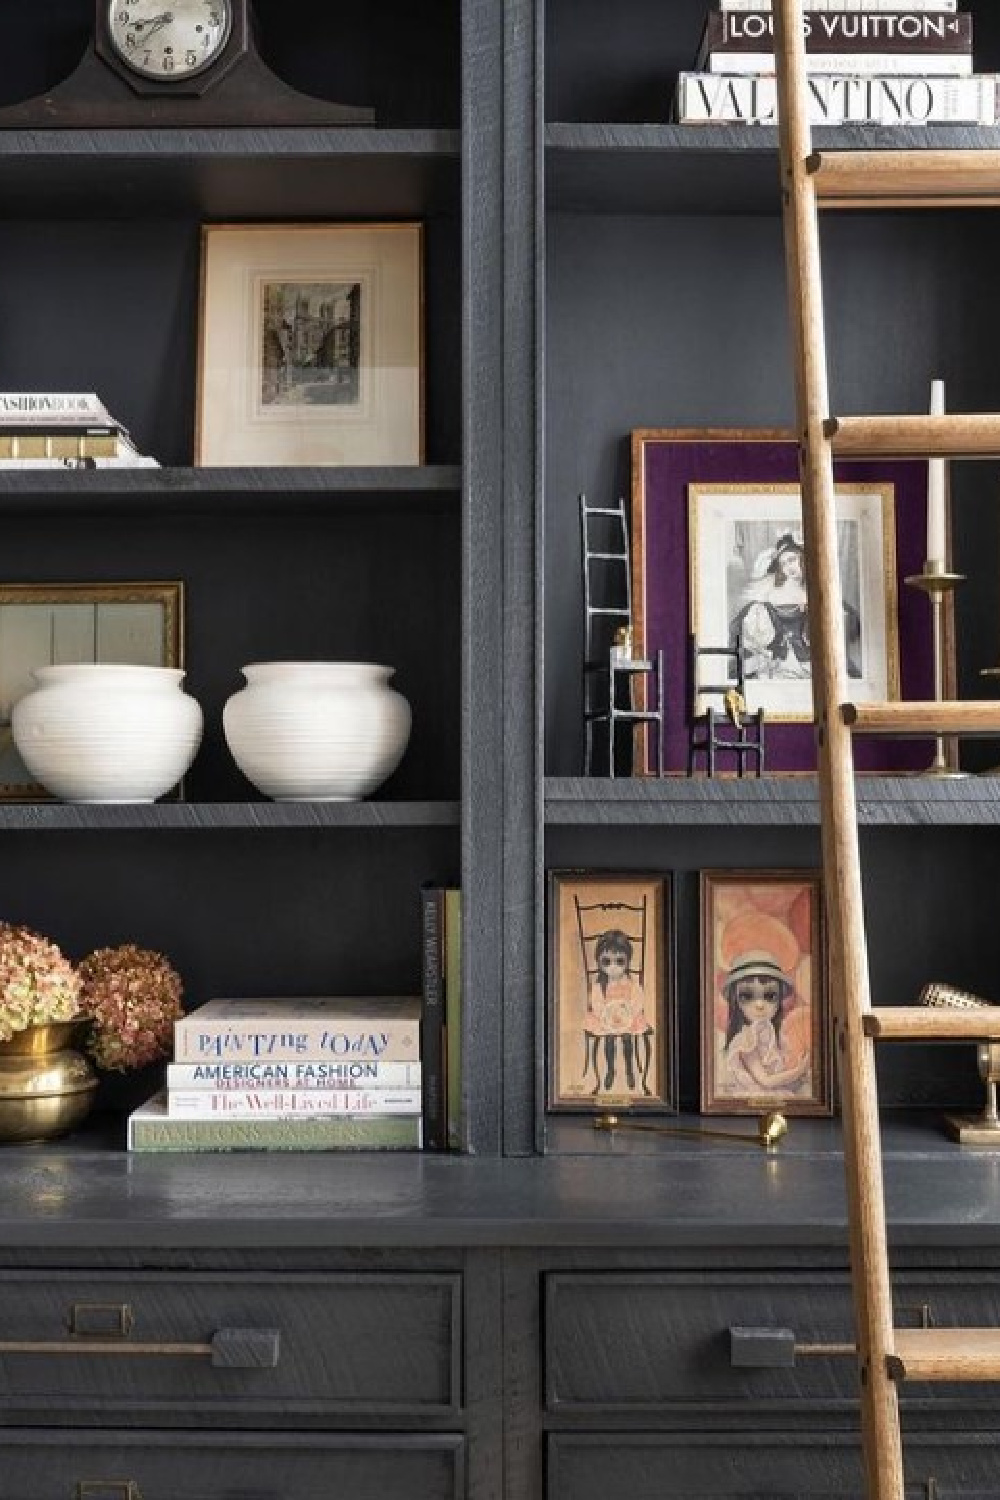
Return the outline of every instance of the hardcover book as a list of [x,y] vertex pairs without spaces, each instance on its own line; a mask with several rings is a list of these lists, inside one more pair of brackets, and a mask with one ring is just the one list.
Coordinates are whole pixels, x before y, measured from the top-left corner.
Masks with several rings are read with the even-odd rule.
[[213,999],[174,1024],[174,1056],[178,1062],[225,1060],[311,1061],[334,1060],[417,1062],[420,1056],[420,1001],[418,997],[340,997],[232,999]]
[[[890,12],[911,13],[934,12],[956,12],[959,0],[809,0],[809,11],[814,12],[825,11],[848,12]],[[772,12],[771,0],[720,0],[720,7],[723,11],[736,12]]]
[[[805,12],[803,22],[807,56],[816,53],[838,53],[963,54],[972,56],[973,20],[971,13],[916,12],[906,13],[837,10]],[[704,58],[714,51],[774,53],[774,13],[712,9],[707,14],[696,67],[700,69]]]
[[254,1087],[247,1089],[168,1089],[168,1113],[171,1118],[196,1118],[201,1119],[234,1118],[252,1119],[260,1117],[299,1118],[315,1115],[421,1115],[422,1099],[420,1089],[391,1088],[371,1089],[295,1089]]
[[[845,75],[854,74],[893,76],[952,77],[970,77],[973,71],[972,54],[915,54],[845,53],[810,53],[807,59],[807,74],[812,75],[835,74]],[[706,71],[716,74],[759,75],[774,74],[777,67],[774,53],[756,52],[712,52],[706,60]]]
[[[922,126],[935,123],[994,125],[997,117],[997,74],[984,74],[962,79],[906,77],[899,78],[813,75],[807,79],[809,119],[812,125],[865,124],[883,126]],[[776,80],[771,76],[742,77],[701,73],[681,73],[674,102],[679,123],[731,123],[776,124],[777,115]]]
[[422,1123],[419,1115],[377,1116],[330,1115],[294,1118],[214,1119],[203,1120],[171,1118],[168,1112],[167,1093],[165,1089],[130,1114],[127,1124],[127,1149],[132,1152],[192,1152],[386,1150],[419,1149],[422,1143]]
[[445,1085],[444,956],[444,888],[425,884],[421,889],[422,985],[423,1000],[422,1041],[424,1138],[426,1149],[435,1151],[447,1149],[447,1115]]
[[166,1079],[168,1089],[200,1090],[281,1088],[295,1090],[421,1088],[424,1065],[418,1062],[338,1061],[275,1062],[262,1060],[242,1062],[172,1063],[167,1066]]

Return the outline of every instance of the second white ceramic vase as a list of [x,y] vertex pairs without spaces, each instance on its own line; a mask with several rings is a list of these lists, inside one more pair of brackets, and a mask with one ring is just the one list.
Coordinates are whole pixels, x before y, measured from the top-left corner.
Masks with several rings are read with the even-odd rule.
[[15,704],[11,715],[14,742],[31,776],[57,797],[69,801],[91,803],[151,802],[174,787],[188,770],[201,741],[204,718],[199,704],[182,690],[183,670],[139,665],[89,663],[43,667],[32,671],[38,685]]
[[298,662],[255,663],[241,668],[248,683],[227,701],[223,714],[224,733],[231,752],[241,771],[261,792],[275,800],[355,801],[372,793],[395,770],[408,744],[412,716],[407,700],[389,684],[394,668],[370,663]]

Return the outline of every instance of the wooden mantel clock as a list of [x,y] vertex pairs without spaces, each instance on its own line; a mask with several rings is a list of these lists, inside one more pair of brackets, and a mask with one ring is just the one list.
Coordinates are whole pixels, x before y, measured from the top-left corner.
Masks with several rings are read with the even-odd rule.
[[127,128],[138,125],[194,128],[356,124],[373,122],[373,110],[330,102],[300,93],[277,77],[258,55],[254,40],[250,0],[95,0],[94,30],[87,53],[70,76],[45,95],[0,108],[0,127],[37,128]]

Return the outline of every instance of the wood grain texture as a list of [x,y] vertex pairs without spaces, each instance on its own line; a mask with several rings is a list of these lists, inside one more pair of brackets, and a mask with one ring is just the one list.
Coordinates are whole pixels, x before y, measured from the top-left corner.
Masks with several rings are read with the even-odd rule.
[[962,1041],[974,1042],[1000,1038],[1000,1006],[976,1011],[918,1006],[872,1008],[863,1018],[864,1034],[876,1040],[894,1041],[921,1040]]
[[815,175],[817,194],[822,205],[848,197],[860,201],[879,199],[902,206],[913,206],[916,199],[923,206],[954,205],[955,199],[991,206],[1000,201],[1000,150],[956,150],[924,149],[917,151],[858,151],[847,153],[821,151],[810,157],[809,170]]
[[889,1371],[894,1380],[946,1382],[1000,1382],[1000,1328],[931,1328],[897,1331],[892,1351],[889,1356]]
[[1000,456],[1000,414],[970,414],[830,417],[826,427],[837,456],[927,457],[931,456],[989,458]]
[[1000,703],[991,701],[937,702],[898,701],[885,703],[842,703],[841,708],[841,721],[855,733],[868,734],[927,735],[944,734],[977,735],[986,734],[1000,737]]
[[184,830],[188,831],[294,829],[380,829],[459,826],[459,804],[452,802],[358,802],[354,803],[284,802],[195,803],[172,802],[90,805],[55,802],[0,805],[0,830],[44,832],[135,830]]

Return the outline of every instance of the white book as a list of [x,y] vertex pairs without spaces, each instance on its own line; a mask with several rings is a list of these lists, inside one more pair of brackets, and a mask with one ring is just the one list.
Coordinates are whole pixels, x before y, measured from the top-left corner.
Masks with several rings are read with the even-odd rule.
[[0,425],[51,427],[79,426],[83,427],[118,426],[96,393],[32,392],[0,392]]
[[[973,59],[969,53],[940,54],[870,53],[813,53],[807,53],[806,65],[807,74],[968,77],[973,75]],[[714,74],[775,74],[776,64],[774,53],[712,52],[708,58],[707,71]]]
[[166,1082],[169,1090],[213,1090],[279,1088],[300,1090],[315,1089],[377,1089],[394,1088],[419,1089],[422,1084],[422,1065],[418,1062],[392,1062],[363,1060],[336,1060],[272,1062],[264,1060],[241,1062],[170,1063],[166,1069]]
[[168,1090],[168,1114],[169,1118],[206,1119],[304,1118],[322,1116],[349,1116],[422,1115],[422,1096],[420,1090],[391,1088],[354,1090],[350,1089],[276,1089],[260,1087],[251,1089],[191,1090]]
[[[812,11],[863,12],[956,12],[959,0],[808,0],[805,9]],[[722,11],[772,11],[771,0],[718,0]]]
[[[943,123],[988,126],[997,123],[997,74],[983,74],[961,79],[873,76],[813,75],[807,80],[808,114],[812,126],[855,124],[903,127]],[[777,117],[776,81],[773,76],[741,76],[704,73],[681,73],[675,98],[676,118],[681,123],[746,123],[774,125]]]

